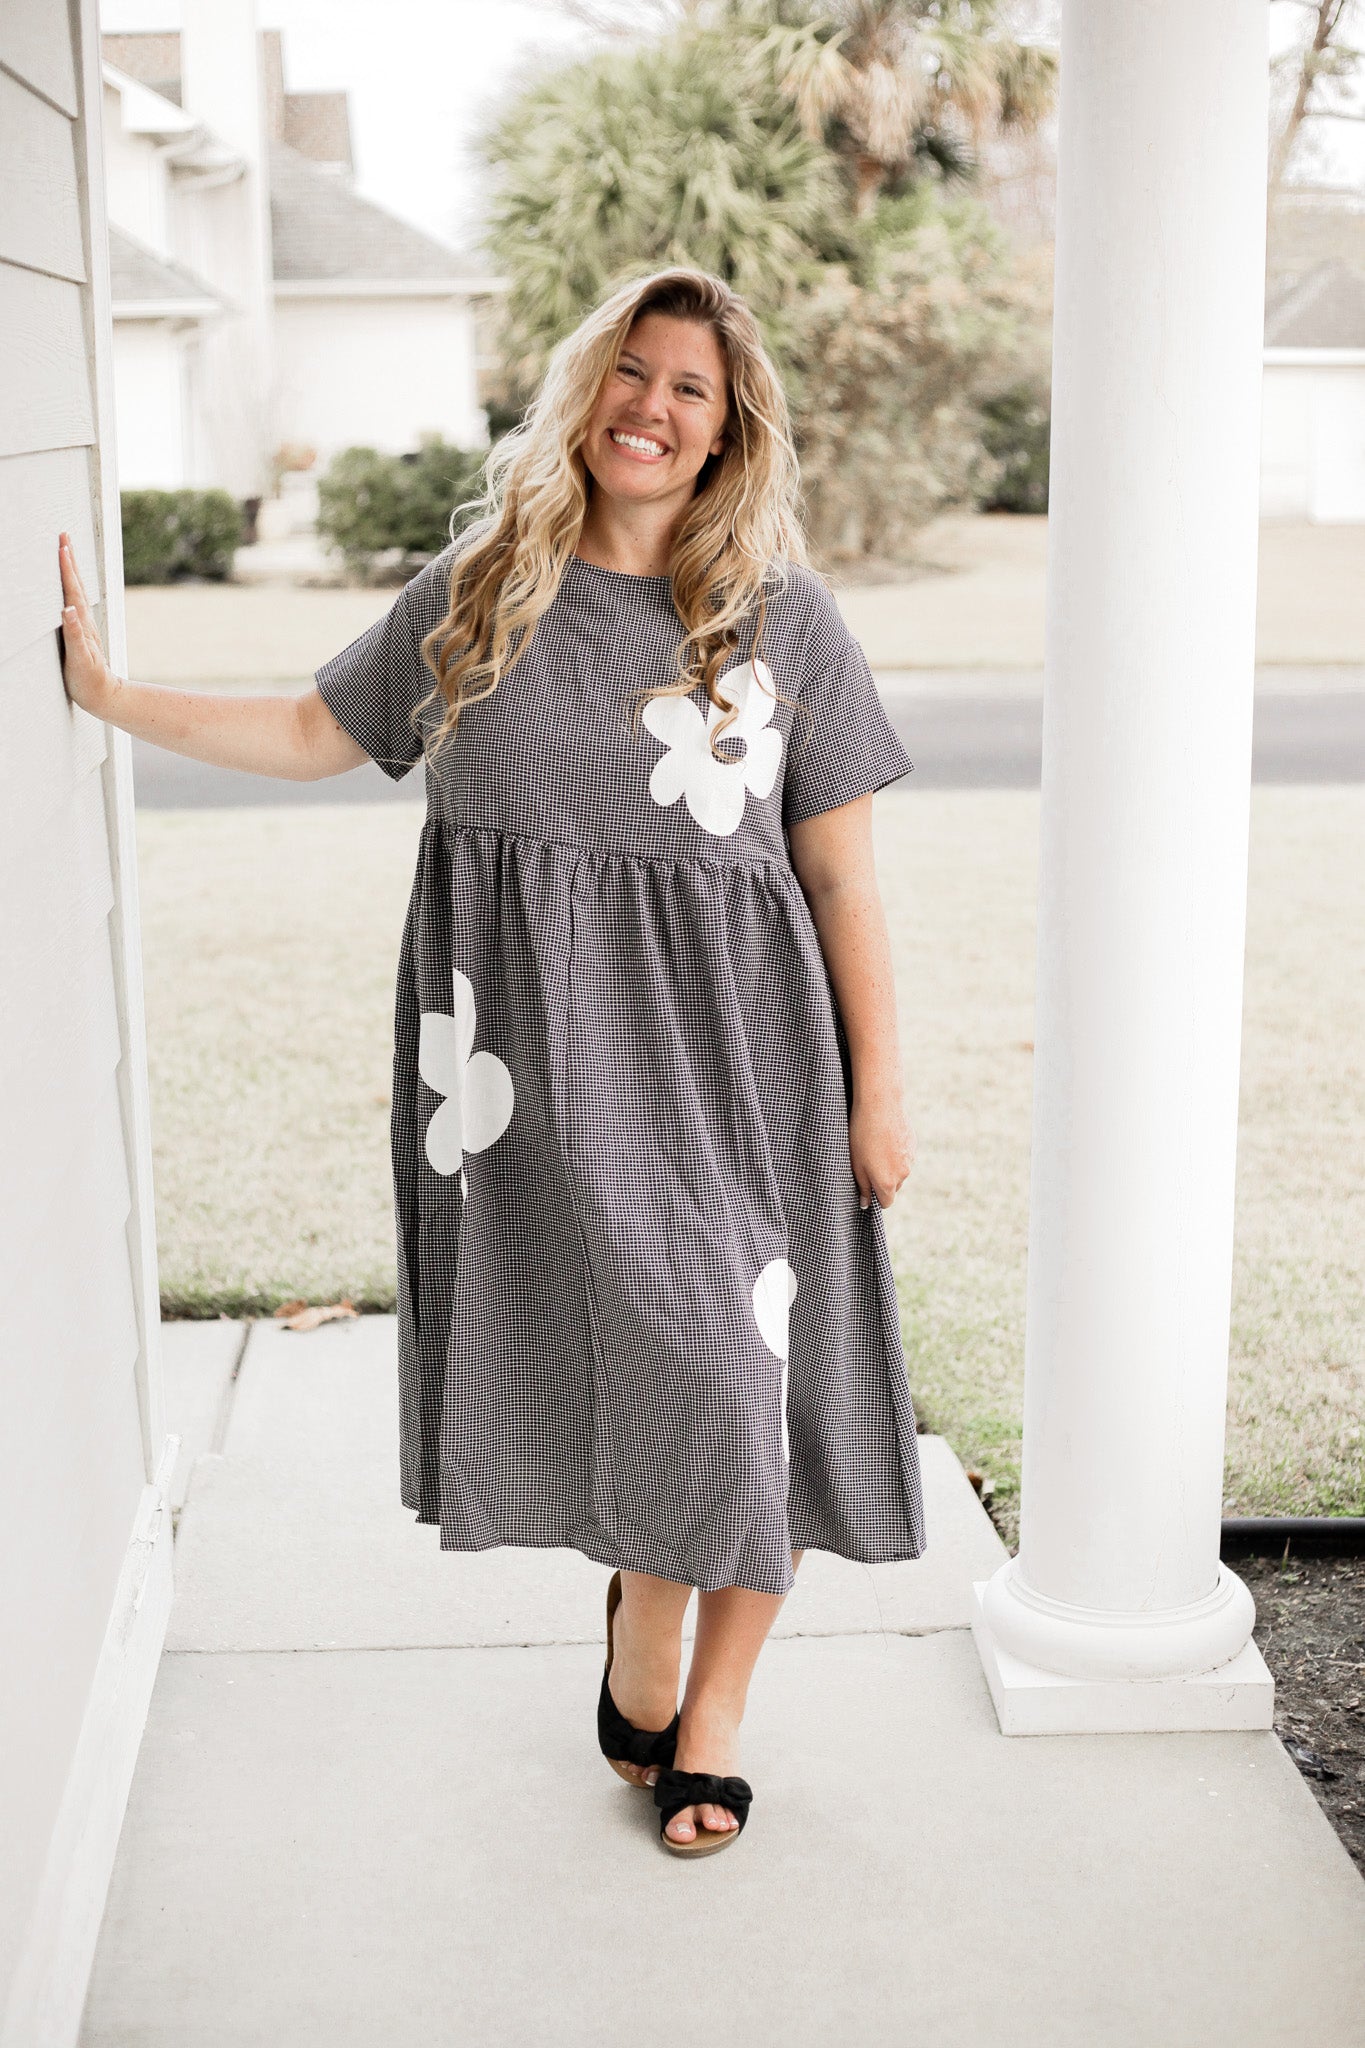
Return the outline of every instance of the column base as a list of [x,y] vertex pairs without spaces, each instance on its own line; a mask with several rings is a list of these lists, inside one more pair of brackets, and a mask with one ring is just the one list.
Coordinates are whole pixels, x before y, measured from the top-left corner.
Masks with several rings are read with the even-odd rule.
[[1250,1640],[1228,1663],[1198,1675],[1139,1680],[1066,1677],[1025,1663],[995,1642],[982,1606],[989,1580],[973,1582],[971,1626],[1003,1735],[1252,1730],[1273,1727],[1274,1682],[1256,1643]]

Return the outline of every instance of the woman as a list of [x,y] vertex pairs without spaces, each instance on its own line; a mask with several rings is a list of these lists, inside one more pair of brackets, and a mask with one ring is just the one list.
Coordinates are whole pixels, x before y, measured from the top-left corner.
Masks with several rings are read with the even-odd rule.
[[[304,780],[341,773],[371,757],[396,778],[425,754],[428,808],[398,974],[392,1132],[398,1238],[402,1499],[450,1550],[569,1545],[611,1568],[598,1742],[621,1775],[653,1789],[664,1845],[683,1855],[725,1847],[745,1825],[751,1789],[735,1772],[747,1683],[806,1546],[869,1562],[919,1557],[925,1545],[913,1411],[881,1214],[910,1170],[889,951],[870,849],[871,794],[911,767],[881,708],[865,660],[805,556],[785,400],[750,313],[725,284],[679,268],[618,291],[560,346],[527,421],[492,452],[486,517],[408,583],[384,618],[319,670],[312,693],[270,700],[204,696],[123,682],[108,673],[64,535],[66,685],[76,703],[141,737],[218,764]],[[682,1620],[694,1587],[699,1613],[686,1693],[678,1710]]]

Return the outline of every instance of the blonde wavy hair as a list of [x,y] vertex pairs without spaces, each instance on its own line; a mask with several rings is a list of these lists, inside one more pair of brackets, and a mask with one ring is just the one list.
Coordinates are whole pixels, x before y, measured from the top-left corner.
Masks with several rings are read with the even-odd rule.
[[723,281],[701,270],[676,266],[619,288],[553,351],[541,389],[521,423],[490,451],[477,523],[463,534],[451,567],[449,610],[420,646],[436,684],[417,711],[441,695],[446,709],[433,738],[433,752],[453,736],[462,708],[490,694],[528,647],[535,626],[556,595],[566,564],[577,548],[593,485],[582,451],[590,419],[635,321],[651,312],[708,326],[719,344],[727,371],[727,406],[723,447],[699,472],[695,494],[675,537],[668,571],[682,631],[675,682],[639,693],[636,716],[653,696],[685,696],[703,679],[708,697],[724,714],[710,733],[713,752],[738,710],[717,693],[717,676],[752,621],[751,658],[760,652],[767,596],[785,580],[788,565],[809,563],[798,507],[799,475],[785,395],[750,309]]

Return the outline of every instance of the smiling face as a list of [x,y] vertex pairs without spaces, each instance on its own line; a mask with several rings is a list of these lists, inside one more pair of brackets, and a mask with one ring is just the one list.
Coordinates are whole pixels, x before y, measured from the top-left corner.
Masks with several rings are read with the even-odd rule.
[[724,356],[712,328],[699,322],[651,311],[634,322],[594,407],[582,445],[583,459],[598,488],[608,497],[639,505],[676,503],[681,508],[694,494],[697,478],[709,456],[722,452],[727,411],[727,382]]

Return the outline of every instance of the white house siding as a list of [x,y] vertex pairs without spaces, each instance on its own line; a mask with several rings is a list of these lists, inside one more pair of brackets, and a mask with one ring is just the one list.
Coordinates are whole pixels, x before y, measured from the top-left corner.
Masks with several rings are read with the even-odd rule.
[[1311,495],[1310,432],[1313,371],[1290,366],[1275,368],[1267,366],[1262,378],[1261,516],[1274,518],[1307,518]]
[[321,288],[318,296],[297,285],[277,289],[275,322],[278,438],[316,448],[321,466],[340,448],[362,444],[397,453],[413,450],[424,432],[437,432],[462,447],[486,444],[487,421],[476,401],[475,334],[471,304],[467,298],[423,293],[366,296],[362,289]]
[[166,161],[151,137],[124,129],[122,93],[106,82],[102,87],[107,215],[148,247],[166,257],[174,254],[172,227],[169,215],[169,177]]
[[95,0],[60,7],[49,0],[10,0],[0,13],[0,708],[5,734],[0,773],[0,1373],[0,1634],[9,1681],[0,1692],[0,2039],[7,2048],[50,2048],[72,2040],[169,1597],[169,1531],[157,1521],[151,1475],[165,1470],[154,1349],[156,1321],[127,742],[68,704],[59,668],[57,532],[69,529],[117,662],[122,660],[116,496],[100,450],[111,443],[107,272],[99,178]]
[[124,319],[113,329],[119,480],[124,489],[174,489],[196,481],[188,434],[189,367],[185,351],[192,343],[170,321]]
[[1315,373],[1313,391],[1313,518],[1324,521],[1365,521],[1365,352],[1357,361],[1322,365]]
[[1331,522],[1365,522],[1365,350],[1267,350],[1262,392],[1261,514],[1265,517]]

